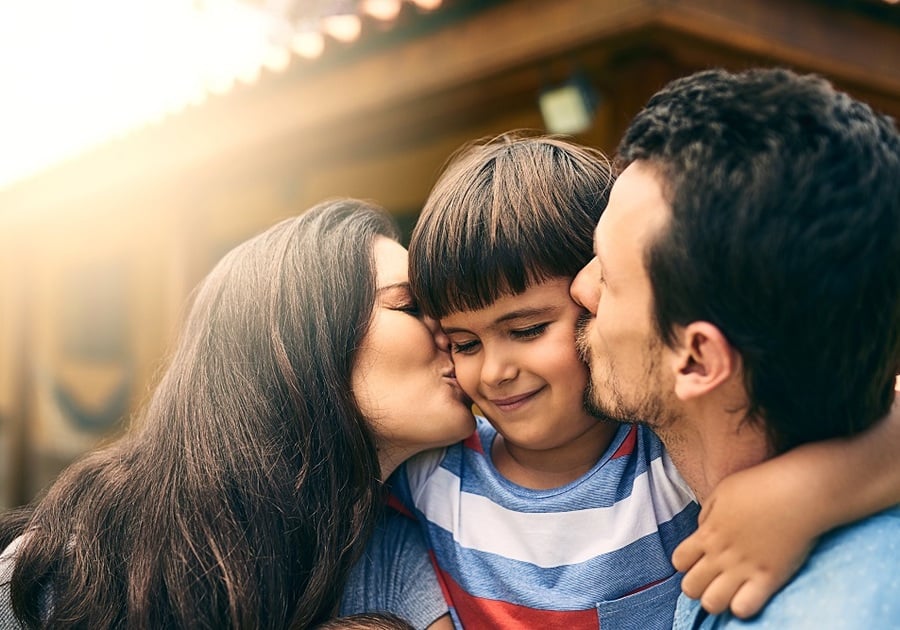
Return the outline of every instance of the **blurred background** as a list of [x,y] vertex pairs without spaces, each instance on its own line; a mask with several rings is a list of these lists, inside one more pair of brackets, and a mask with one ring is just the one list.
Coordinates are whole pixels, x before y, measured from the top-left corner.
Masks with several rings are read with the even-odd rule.
[[673,78],[707,67],[785,66],[821,74],[883,112],[900,118],[900,5],[884,0],[71,0],[29,0],[0,6],[0,365],[0,508],[28,502],[79,454],[121,431],[146,395],[173,339],[190,291],[226,250],[253,234],[330,196],[353,196],[374,200],[390,210],[408,233],[446,158],[465,141],[521,127],[571,134],[579,141],[612,153],[625,126],[649,96]]

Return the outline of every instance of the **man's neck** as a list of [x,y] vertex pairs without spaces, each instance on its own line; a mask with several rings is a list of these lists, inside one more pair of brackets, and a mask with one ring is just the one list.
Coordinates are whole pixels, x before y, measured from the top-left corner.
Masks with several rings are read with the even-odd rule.
[[657,432],[674,463],[701,505],[721,479],[730,474],[765,461],[772,455],[763,422],[759,419],[748,418],[743,411],[724,411],[731,408],[712,398],[685,406],[684,416],[677,422]]

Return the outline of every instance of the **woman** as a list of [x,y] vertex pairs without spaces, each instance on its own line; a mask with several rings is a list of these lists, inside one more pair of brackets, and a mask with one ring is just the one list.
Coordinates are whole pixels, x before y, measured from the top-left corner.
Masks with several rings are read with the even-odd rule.
[[396,241],[396,227],[382,211],[361,201],[343,200],[321,204],[298,217],[286,220],[232,250],[199,286],[172,361],[129,434],[111,446],[93,453],[65,471],[41,501],[22,512],[3,516],[0,546],[17,536],[10,594],[20,621],[38,627],[141,628],[309,627],[334,615],[349,572],[373,528],[382,501],[381,482],[405,458],[424,449],[454,443],[473,431],[473,419],[455,380],[445,342],[433,322],[420,317],[406,282],[406,252]]

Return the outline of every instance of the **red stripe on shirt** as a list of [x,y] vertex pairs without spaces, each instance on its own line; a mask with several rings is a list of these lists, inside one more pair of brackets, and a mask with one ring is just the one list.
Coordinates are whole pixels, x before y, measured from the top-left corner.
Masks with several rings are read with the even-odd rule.
[[614,459],[631,455],[634,451],[636,445],[637,433],[637,425],[633,425],[630,429],[628,434],[620,446],[610,458]]
[[462,442],[465,447],[480,453],[484,454],[483,446],[482,445],[477,430]]
[[486,629],[497,630],[518,630],[525,627],[539,628],[545,630],[599,629],[598,615],[595,608],[572,611],[559,611],[536,609],[507,602],[476,597],[468,593],[448,574],[437,567],[438,576],[445,596],[454,608],[463,626],[468,630]]
[[445,573],[440,569],[433,549],[429,548],[428,553],[434,570],[442,592],[443,597],[448,606],[453,606],[450,591],[445,579]]
[[649,583],[634,589],[626,593],[623,597],[626,597],[640,592],[646,590],[663,582],[667,580],[669,576],[668,577],[662,578]]
[[387,506],[393,509],[403,515],[414,520],[418,520],[416,516],[407,508],[397,496],[392,493],[388,495],[387,502]]

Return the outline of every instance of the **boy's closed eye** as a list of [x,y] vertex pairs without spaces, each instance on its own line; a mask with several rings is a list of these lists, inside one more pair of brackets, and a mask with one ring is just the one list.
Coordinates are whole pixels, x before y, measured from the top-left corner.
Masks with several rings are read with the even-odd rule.
[[[522,341],[526,341],[540,337],[547,329],[551,322],[542,322],[542,323],[530,325],[520,328],[510,328],[507,333],[512,340]],[[467,339],[455,340],[451,335],[451,352],[454,354],[474,354],[480,349],[481,343],[479,339]]]
[[450,346],[452,354],[474,354],[480,346],[480,341],[476,339],[461,341],[455,341],[451,338]]
[[511,329],[510,334],[514,339],[525,340],[533,339],[538,337],[545,332],[550,323],[551,322],[544,322],[542,323],[518,329]]

